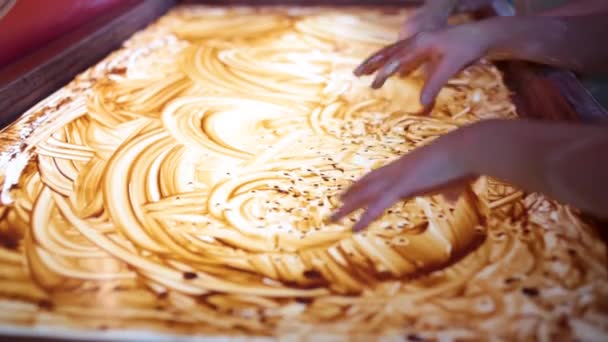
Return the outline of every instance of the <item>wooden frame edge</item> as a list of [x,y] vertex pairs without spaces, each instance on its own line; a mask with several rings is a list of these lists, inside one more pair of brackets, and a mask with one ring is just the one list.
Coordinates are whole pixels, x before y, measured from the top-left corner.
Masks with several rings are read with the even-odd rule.
[[126,0],[117,8],[112,9],[96,19],[60,38],[53,41],[43,48],[0,70],[0,129],[5,127],[20,117],[25,111],[69,82],[77,75],[100,60],[106,55],[120,47],[127,38],[159,17],[175,4],[175,0]]

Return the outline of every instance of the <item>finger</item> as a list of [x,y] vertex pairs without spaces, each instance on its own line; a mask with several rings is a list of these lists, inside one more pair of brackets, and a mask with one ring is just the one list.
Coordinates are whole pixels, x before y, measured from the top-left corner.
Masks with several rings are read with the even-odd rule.
[[329,218],[333,222],[337,222],[354,211],[367,205],[368,202],[376,196],[380,191],[381,193],[384,185],[380,182],[368,182],[363,180],[356,183],[342,196],[342,206]]
[[379,194],[375,201],[371,202],[368,207],[359,220],[353,227],[352,229],[355,233],[364,229],[368,226],[384,212],[384,210],[388,208],[400,198],[392,193],[386,193],[384,194]]
[[416,149],[399,160],[395,165],[399,167],[398,185],[395,186],[400,198],[405,199],[418,196],[441,193],[445,190],[461,184],[467,184],[474,176],[468,163],[461,158],[462,154],[467,152],[462,150],[462,130],[457,130],[435,140],[429,144]]
[[[433,143],[430,145],[422,148],[403,158],[403,161],[409,162],[409,167],[405,162],[403,168],[413,170],[408,173],[411,174],[409,181],[405,179],[401,180],[399,188],[400,199],[407,200],[419,196],[425,196],[448,193],[448,196],[455,194],[457,198],[463,190],[476,176],[471,174],[456,163],[440,158],[435,158],[438,153],[442,153],[435,147],[440,147]],[[446,145],[439,148],[445,151],[450,151],[451,145]]]
[[435,106],[436,102],[433,100],[430,105],[425,105],[421,110],[416,113],[416,115],[421,116],[429,116]]
[[341,207],[333,213],[330,217],[330,222],[334,223],[338,223],[339,222],[344,218],[349,215],[353,212],[360,208],[365,206],[364,202],[363,204],[359,205],[346,204]]
[[462,176],[462,178],[452,180],[445,183],[439,184],[418,189],[417,191],[413,191],[410,195],[404,196],[402,200],[407,200],[414,197],[426,196],[441,195],[450,205],[455,205],[470,184],[475,180],[475,176]]
[[384,181],[382,176],[384,168],[380,168],[369,173],[363,177],[352,184],[339,198],[343,201],[347,201],[354,196],[366,192],[372,192],[383,186]]
[[402,42],[401,41],[394,44],[388,46],[380,50],[372,55],[356,68],[354,72],[356,76],[368,75],[373,73],[379,68],[386,63],[387,60],[391,58],[394,54],[398,52],[400,45],[401,47]]
[[356,196],[364,192],[372,194],[378,192],[384,191],[388,183],[395,178],[395,175],[400,173],[401,167],[401,162],[396,161],[373,171],[369,173],[353,184],[341,197],[342,202],[350,201],[352,197]]
[[[423,68],[421,68],[425,79],[424,84],[426,84],[431,74],[436,70],[437,66],[436,67],[437,62],[432,60],[424,64]],[[430,104],[426,104],[426,105],[421,103],[422,107],[422,109],[415,114],[421,116],[426,116],[430,115],[436,103],[435,99],[433,99],[433,100]]]
[[372,84],[372,88],[377,89],[382,87],[388,78],[399,72],[403,74],[408,74],[418,68],[426,58],[426,54],[424,50],[413,45],[408,46],[412,49],[408,51],[403,55],[397,55],[387,62],[383,68],[379,70]]
[[369,75],[373,73],[385,63],[392,55],[382,52],[378,52],[366,60],[355,69],[353,73],[357,76]]
[[447,81],[459,72],[462,68],[463,64],[456,62],[450,56],[445,56],[430,72],[428,76],[427,81],[422,91],[420,101],[423,106],[428,107],[434,102],[438,94]]
[[367,205],[368,201],[373,198],[374,194],[370,194],[363,196],[358,196],[348,201],[342,202],[342,206],[336,211],[332,214],[330,218],[331,222],[337,222],[341,220],[345,217],[349,215],[353,212]]
[[374,184],[381,186],[389,179],[390,179],[392,174],[398,166],[396,162],[393,162],[371,171],[359,179],[352,183],[348,189],[341,195],[341,199],[345,199],[349,197],[351,193],[358,192],[360,188],[366,187],[370,188]]

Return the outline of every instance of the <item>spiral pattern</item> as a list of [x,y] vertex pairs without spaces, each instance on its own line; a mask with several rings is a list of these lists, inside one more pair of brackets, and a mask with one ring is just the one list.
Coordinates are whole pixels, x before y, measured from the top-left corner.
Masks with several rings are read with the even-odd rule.
[[[7,163],[1,178],[13,202],[0,206],[0,323],[6,326],[47,325],[96,330],[146,328],[172,333],[209,335],[250,334],[301,339],[346,336],[351,338],[468,339],[602,339],[608,332],[606,310],[600,301],[608,295],[605,246],[573,210],[536,194],[528,194],[496,180],[481,178],[455,204],[446,203],[441,197],[422,197],[394,205],[363,234],[352,234],[350,224],[359,214],[351,216],[345,225],[329,224],[325,218],[338,206],[338,195],[356,179],[447,132],[480,119],[517,117],[499,72],[485,61],[467,68],[442,90],[433,113],[427,117],[416,116],[421,80],[415,76],[390,80],[381,91],[370,91],[367,79],[355,79],[351,71],[363,57],[393,40],[404,14],[352,9],[224,9],[182,5],[167,15],[24,117],[38,126],[24,137],[20,153],[34,157],[16,176]],[[17,122],[5,135],[25,123]],[[45,114],[34,120],[41,107]]]

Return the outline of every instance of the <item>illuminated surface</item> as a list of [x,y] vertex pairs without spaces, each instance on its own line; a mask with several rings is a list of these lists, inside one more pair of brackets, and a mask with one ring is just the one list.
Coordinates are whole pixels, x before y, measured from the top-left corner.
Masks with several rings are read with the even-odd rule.
[[[351,72],[363,58],[394,39],[402,16],[364,10],[266,10],[262,11],[185,8],[175,10],[40,105],[3,134],[26,141],[20,148],[35,157],[22,173],[14,173],[21,157],[5,165],[5,180],[15,178],[18,185],[4,195],[0,225],[0,320],[8,326],[53,326],[95,329],[153,329],[170,333],[289,335],[345,333],[479,338],[490,335],[507,337],[604,335],[607,322],[601,300],[608,295],[605,248],[571,210],[535,194],[527,194],[492,180],[483,179],[453,207],[438,198],[420,198],[396,205],[363,234],[350,234],[350,225],[328,225],[325,219],[338,204],[337,197],[353,180],[452,129],[483,118],[513,118],[516,114],[497,70],[487,63],[470,67],[443,90],[431,118],[416,116],[421,80],[417,77],[390,80],[381,91],[371,91],[368,79],[356,79]],[[37,122],[31,135],[26,122]]]

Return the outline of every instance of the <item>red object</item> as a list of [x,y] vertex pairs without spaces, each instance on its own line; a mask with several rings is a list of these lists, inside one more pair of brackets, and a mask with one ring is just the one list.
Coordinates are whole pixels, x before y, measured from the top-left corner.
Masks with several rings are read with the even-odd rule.
[[60,36],[86,23],[98,15],[120,4],[121,0],[54,0],[50,1],[42,0],[18,0],[6,15],[0,19],[0,67],[4,66],[33,51]]

